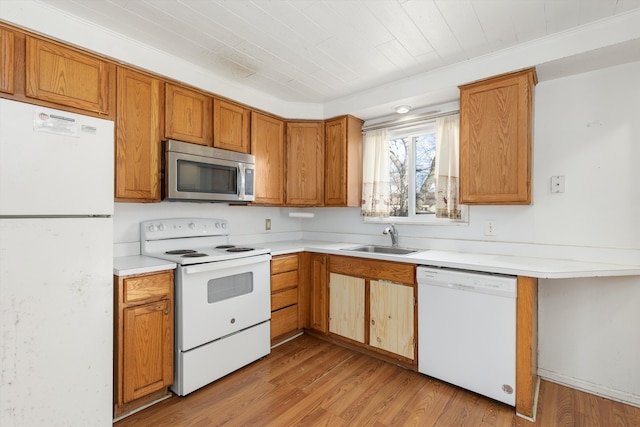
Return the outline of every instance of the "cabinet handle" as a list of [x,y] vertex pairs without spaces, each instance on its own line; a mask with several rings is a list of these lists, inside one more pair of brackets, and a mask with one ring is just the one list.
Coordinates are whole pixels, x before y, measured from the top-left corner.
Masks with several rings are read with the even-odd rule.
[[163,313],[165,314],[163,315],[168,315],[169,314],[169,310],[167,309],[165,309]]

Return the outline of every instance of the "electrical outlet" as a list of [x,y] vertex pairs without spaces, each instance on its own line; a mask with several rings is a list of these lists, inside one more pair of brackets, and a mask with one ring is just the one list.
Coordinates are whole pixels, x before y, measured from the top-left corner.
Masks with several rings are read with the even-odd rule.
[[265,230],[271,230],[271,219],[265,219]]
[[495,236],[496,234],[496,221],[494,220],[485,220],[485,228],[484,232],[485,236]]
[[551,179],[551,193],[564,193],[565,191],[565,176],[552,176]]

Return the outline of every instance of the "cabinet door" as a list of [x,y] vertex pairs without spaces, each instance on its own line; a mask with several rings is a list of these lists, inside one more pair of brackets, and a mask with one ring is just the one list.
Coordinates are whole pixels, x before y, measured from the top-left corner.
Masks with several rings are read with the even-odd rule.
[[255,204],[281,205],[284,203],[284,121],[256,112],[252,112],[251,119],[251,152],[255,155],[256,165],[255,194]]
[[506,75],[460,87],[460,202],[464,204],[531,204],[531,149],[532,127],[532,94],[535,83],[535,71],[531,69],[520,72]]
[[361,278],[343,275],[342,274],[330,273],[329,284],[329,331],[333,333],[364,344],[365,332],[365,280]]
[[207,95],[185,87],[167,83],[165,87],[165,137],[182,141],[211,146],[212,144],[213,112],[213,98]]
[[13,94],[14,92],[14,33],[11,31],[6,29],[0,28],[0,92],[3,92]]
[[405,357],[414,360],[414,287],[400,284],[383,281],[371,280],[370,285],[370,332],[369,343],[372,347],[376,347]]
[[250,149],[250,110],[240,105],[218,99],[214,99],[214,147],[245,153],[249,153]]
[[323,202],[324,156],[324,127],[322,122],[288,122],[286,130],[286,204],[301,206],[320,206]]
[[124,377],[123,388],[123,404],[156,391],[167,387],[173,383],[173,320],[171,300],[162,300],[149,304],[124,309],[124,324],[123,373]]
[[344,206],[357,207],[361,206],[362,170],[362,121],[352,116],[347,116],[325,121],[325,162],[324,185],[324,206]]
[[310,264],[309,303],[309,328],[326,334],[328,330],[327,320],[328,316],[327,307],[327,255],[321,254],[311,254],[309,264]]
[[160,156],[162,132],[161,110],[162,106],[162,86],[161,81],[148,75],[120,67],[118,73],[116,144],[116,201],[160,201]]
[[114,90],[110,82],[115,69],[114,65],[105,61],[66,47],[31,37],[26,37],[26,96],[106,115],[110,114],[109,96],[110,90]]

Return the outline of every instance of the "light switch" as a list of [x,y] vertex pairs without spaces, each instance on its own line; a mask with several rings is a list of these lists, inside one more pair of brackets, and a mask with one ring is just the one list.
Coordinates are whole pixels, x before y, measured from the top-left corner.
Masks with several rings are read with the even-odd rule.
[[552,176],[551,179],[551,193],[564,193],[565,191],[565,176]]

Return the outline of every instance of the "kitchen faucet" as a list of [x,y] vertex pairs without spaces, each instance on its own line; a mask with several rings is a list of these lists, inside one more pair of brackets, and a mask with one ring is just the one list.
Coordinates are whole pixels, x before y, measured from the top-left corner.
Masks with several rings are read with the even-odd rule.
[[391,222],[390,227],[388,227],[383,230],[383,234],[389,234],[391,238],[393,248],[398,246],[398,232],[393,223],[392,224]]

